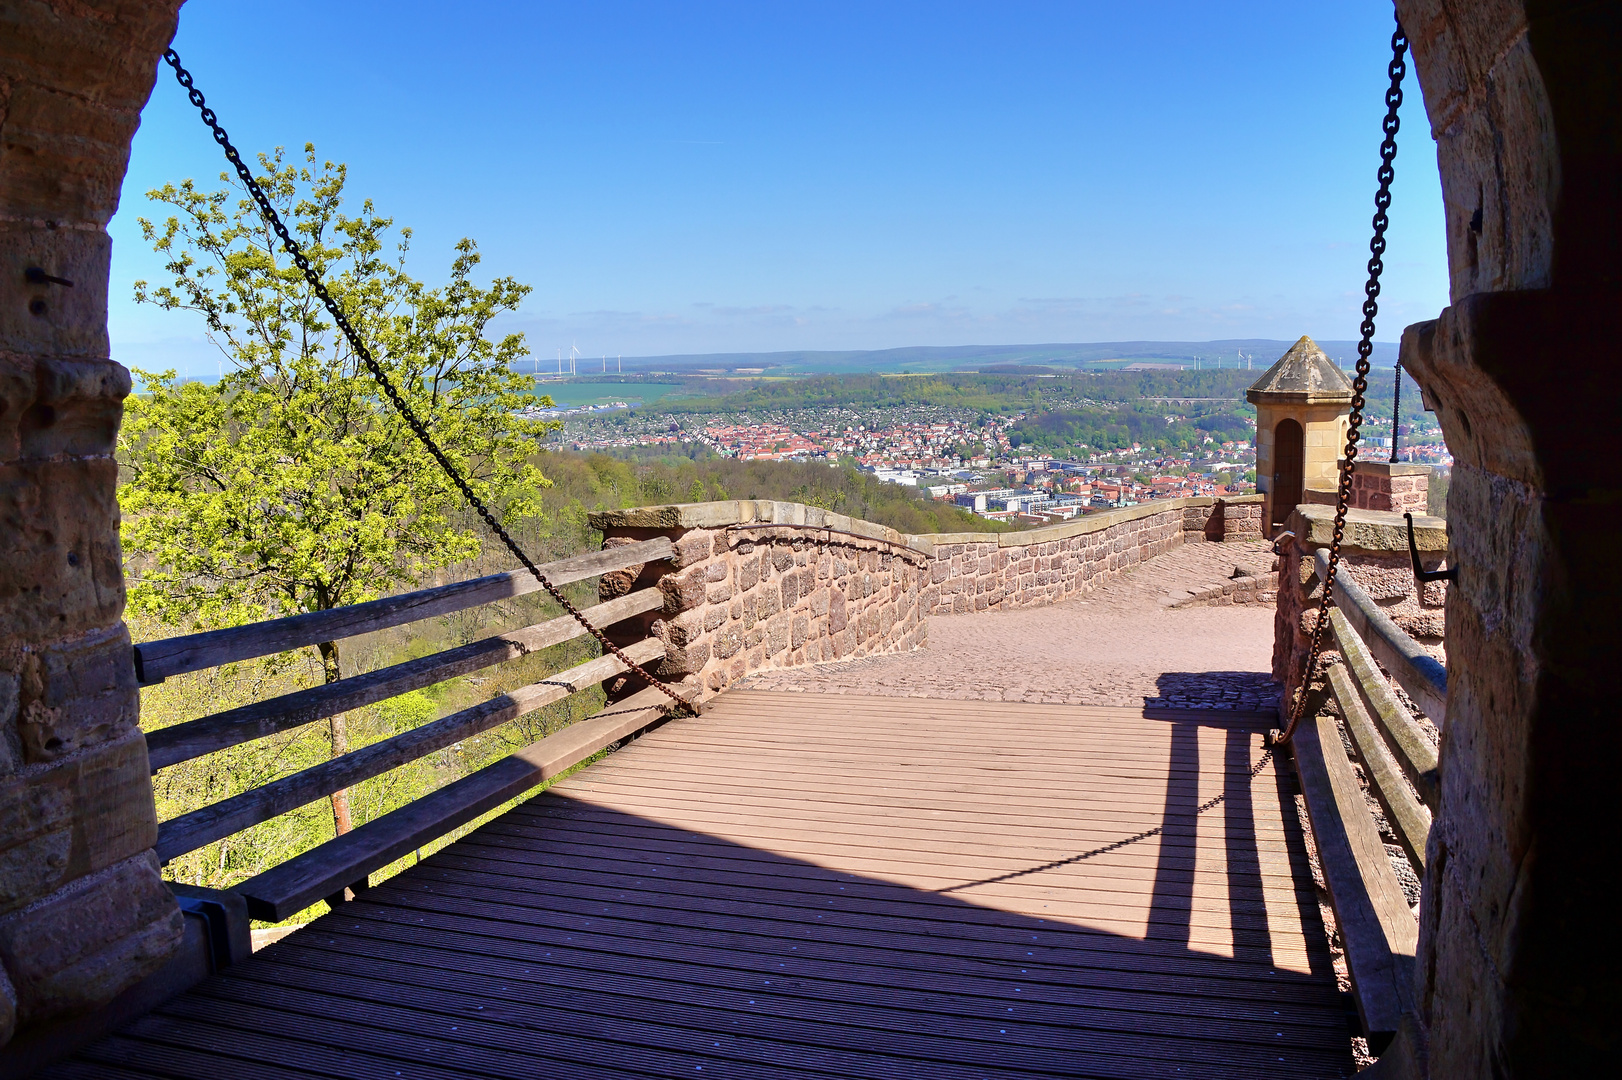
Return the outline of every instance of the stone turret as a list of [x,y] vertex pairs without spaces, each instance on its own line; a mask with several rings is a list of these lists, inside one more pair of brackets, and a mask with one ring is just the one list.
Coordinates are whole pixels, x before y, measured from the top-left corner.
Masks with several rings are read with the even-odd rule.
[[1257,407],[1257,488],[1265,497],[1263,523],[1269,536],[1279,530],[1297,504],[1309,500],[1306,491],[1333,491],[1337,481],[1337,462],[1344,449],[1353,390],[1350,381],[1310,337],[1303,336],[1247,390],[1247,399]]

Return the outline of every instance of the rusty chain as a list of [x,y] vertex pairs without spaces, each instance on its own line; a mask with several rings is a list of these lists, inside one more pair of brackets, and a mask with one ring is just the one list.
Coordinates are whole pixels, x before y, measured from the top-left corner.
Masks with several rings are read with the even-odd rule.
[[584,616],[543,573],[500,522],[437,443],[362,340],[290,232],[209,107],[174,49],[165,51],[163,59],[174,69],[174,74],[264,218],[352,348],[400,416],[489,529],[559,605],[625,667],[672,699],[679,708],[692,709],[692,704],[635,662]]
[[[1380,147],[1381,164],[1377,172],[1376,212],[1373,218],[1363,313],[1344,460],[1340,471],[1327,570],[1322,586],[1318,617],[1312,631],[1310,652],[1295,694],[1291,702],[1287,726],[1275,741],[1277,745],[1291,740],[1304,714],[1308,697],[1307,689],[1317,672],[1329,617],[1351,491],[1367,389],[1384,255],[1396,151],[1396,136],[1400,126],[1399,109],[1403,99],[1401,84],[1406,71],[1405,57],[1408,41],[1399,21],[1391,40],[1392,58],[1388,66],[1389,84],[1385,97],[1387,112],[1381,125],[1385,136]],[[1393,447],[1395,443],[1396,420],[1393,416]],[[1401,371],[1397,371],[1399,388]]]

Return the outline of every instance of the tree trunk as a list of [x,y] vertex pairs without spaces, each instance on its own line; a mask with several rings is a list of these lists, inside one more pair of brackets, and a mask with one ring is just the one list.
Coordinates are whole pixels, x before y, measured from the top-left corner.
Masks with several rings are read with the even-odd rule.
[[[348,789],[341,789],[330,796],[336,835],[343,835],[353,828],[350,811]],[[329,684],[338,681],[341,677],[338,646],[336,642],[322,642],[317,645],[323,663],[324,681]],[[339,712],[328,720],[331,746],[331,757],[337,757],[349,751],[345,715]]]

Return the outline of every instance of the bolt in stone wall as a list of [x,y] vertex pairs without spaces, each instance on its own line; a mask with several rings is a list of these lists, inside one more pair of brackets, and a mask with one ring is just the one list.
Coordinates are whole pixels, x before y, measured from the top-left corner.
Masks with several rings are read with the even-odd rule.
[[[0,353],[0,1044],[23,1026],[99,1005],[161,964],[181,940],[182,917],[151,852],[157,829],[123,607],[114,443],[131,376],[109,357],[106,316],[110,245],[104,226],[114,211],[140,109],[151,91],[159,55],[174,31],[177,2],[45,3],[9,4],[0,23]],[[30,267],[73,284],[28,282]]]

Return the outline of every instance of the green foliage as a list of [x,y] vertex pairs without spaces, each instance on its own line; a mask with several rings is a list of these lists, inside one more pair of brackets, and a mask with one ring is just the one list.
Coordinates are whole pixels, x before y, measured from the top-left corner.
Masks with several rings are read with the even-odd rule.
[[1237,409],[1212,412],[1190,418],[1175,415],[1168,421],[1168,410],[1178,407],[1140,403],[1103,407],[1034,412],[1008,430],[1010,443],[1015,446],[1035,446],[1055,449],[1080,446],[1102,451],[1126,448],[1136,444],[1189,450],[1200,447],[1207,436],[1218,442],[1253,439],[1254,430]]
[[[351,604],[418,582],[427,572],[477,553],[479,534],[451,514],[460,497],[386,401],[244,194],[229,189],[203,193],[190,180],[149,193],[177,213],[160,224],[141,219],[143,234],[167,260],[172,284],[136,283],[137,300],[200,315],[231,366],[218,385],[177,381],[173,373],[141,373],[147,392],[131,400],[121,434],[123,544],[131,557],[130,608],[172,624],[211,626]],[[343,213],[345,168],[318,161],[308,146],[303,166],[262,154],[260,181],[352,322],[405,397],[479,493],[514,517],[533,509],[524,494],[546,483],[528,459],[546,425],[519,418],[531,380],[512,372],[513,361],[526,354],[521,335],[487,336],[493,318],[515,309],[528,288],[506,277],[482,288],[471,279],[479,258],[471,240],[459,243],[446,287],[430,289],[404,272],[408,230],[386,251],[391,223],[365,201],[356,217]]]
[[930,501],[919,489],[883,482],[852,467],[759,460],[746,461],[709,456],[696,460],[674,453],[667,456],[631,452],[621,455],[556,452],[545,455],[544,468],[554,485],[540,495],[547,531],[560,541],[559,550],[571,544],[581,551],[601,542],[585,520],[592,510],[619,509],[665,502],[723,500],[732,498],[785,500],[813,505],[911,533],[1012,530],[1022,526],[982,519],[952,504]]
[[1447,501],[1451,476],[1450,470],[1442,469],[1433,469],[1429,479],[1426,513],[1432,516],[1446,518],[1447,514]]
[[433,697],[421,690],[410,690],[380,704],[380,714],[385,723],[397,731],[407,730],[435,720],[439,715],[439,708]]

